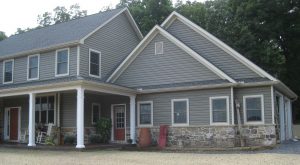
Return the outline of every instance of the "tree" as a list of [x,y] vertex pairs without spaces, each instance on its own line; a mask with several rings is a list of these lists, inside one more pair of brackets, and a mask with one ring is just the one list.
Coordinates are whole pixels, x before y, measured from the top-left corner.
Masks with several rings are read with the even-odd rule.
[[87,11],[85,10],[80,10],[80,6],[77,4],[75,4],[70,6],[69,10],[67,9],[63,6],[57,6],[57,7],[53,9],[54,13],[53,15],[51,12],[45,12],[42,14],[38,15],[37,22],[40,25],[34,28],[27,28],[25,29],[17,28],[17,32],[14,34],[20,34],[31,30],[36,29],[47,26],[64,22],[86,16],[87,15]]
[[77,4],[75,4],[70,6],[69,10],[67,9],[63,6],[57,6],[57,7],[53,9],[54,13],[53,15],[51,12],[46,12],[40,15],[38,15],[38,22],[39,26],[43,27],[48,26],[54,24],[65,22],[70,20],[75,19],[86,16],[87,15],[87,11],[85,10],[80,10],[80,6]]
[[135,20],[139,26],[141,31],[143,34],[147,34],[156,24],[161,24],[172,11],[174,10],[171,0],[121,0],[119,4],[118,3],[117,8],[124,7],[128,7]]
[[0,31],[0,41],[1,41],[7,38],[7,37],[3,31]]

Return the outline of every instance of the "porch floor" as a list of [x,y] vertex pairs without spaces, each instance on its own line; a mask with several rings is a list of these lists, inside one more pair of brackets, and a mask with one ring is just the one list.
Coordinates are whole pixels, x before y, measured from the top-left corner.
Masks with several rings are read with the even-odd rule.
[[107,144],[87,144],[84,149],[76,149],[75,146],[77,145],[57,145],[55,146],[38,144],[37,143],[35,147],[28,147],[27,144],[23,143],[2,143],[1,145],[0,143],[0,148],[16,148],[25,149],[44,150],[59,150],[70,151],[74,151],[93,150],[122,150],[124,147],[131,146],[130,144],[117,144],[113,143]]

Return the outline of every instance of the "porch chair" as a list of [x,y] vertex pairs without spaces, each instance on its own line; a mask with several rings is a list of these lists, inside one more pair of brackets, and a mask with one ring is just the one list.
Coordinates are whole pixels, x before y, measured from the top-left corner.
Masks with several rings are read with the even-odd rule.
[[27,129],[25,130],[24,130],[23,134],[20,135],[20,142],[23,143],[27,143],[27,137],[29,134],[28,133],[28,129]]
[[47,137],[49,137],[50,136],[52,132],[52,128],[54,124],[53,123],[49,123],[48,125],[47,132],[42,132],[44,131],[39,132],[37,137],[36,142],[38,144],[45,144],[46,138]]

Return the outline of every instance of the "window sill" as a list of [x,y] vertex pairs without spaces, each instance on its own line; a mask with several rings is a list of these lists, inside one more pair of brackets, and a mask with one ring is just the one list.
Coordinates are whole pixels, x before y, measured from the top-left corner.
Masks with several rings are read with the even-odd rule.
[[55,77],[58,77],[69,76],[69,73],[65,74],[56,74]]
[[259,122],[246,122],[243,124],[250,125],[259,125],[266,124],[262,121],[257,121]]

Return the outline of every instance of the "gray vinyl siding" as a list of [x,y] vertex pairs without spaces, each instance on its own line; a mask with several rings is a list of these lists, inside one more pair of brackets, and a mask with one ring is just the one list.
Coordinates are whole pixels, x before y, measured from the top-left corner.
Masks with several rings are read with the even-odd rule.
[[60,100],[61,98],[60,113],[60,123],[61,127],[76,127],[76,105],[77,107],[76,100],[76,93],[74,92],[69,92],[67,93],[61,93]]
[[171,99],[189,99],[189,125],[193,126],[194,125],[210,125],[210,107],[209,98],[216,96],[229,96],[229,118],[231,124],[231,104],[230,97],[231,92],[230,88],[225,88],[223,89],[197,90],[193,91],[173,92],[167,93],[147,94],[137,95],[137,101],[153,101],[153,126],[157,126],[165,124],[170,125],[172,124],[171,114],[172,110],[171,105]]
[[[55,69],[56,65],[55,62],[56,54],[56,50],[52,50],[54,51],[45,52],[40,54],[39,75],[39,80],[33,80],[34,82],[37,81],[47,80],[52,79],[56,79],[55,74]],[[31,81],[27,81],[27,68],[28,56],[21,56],[23,57],[14,58],[14,66],[13,79],[13,83],[16,84],[28,82],[30,82]],[[77,47],[72,47],[70,48],[69,61],[69,76],[76,76],[77,74]],[[1,83],[2,85],[3,75],[3,60],[0,65],[0,77]]]
[[[126,126],[129,127],[130,108],[129,103],[129,97],[113,95],[107,95],[91,93],[85,92],[84,113],[84,126],[87,127],[93,127],[92,122],[91,124],[92,114],[92,104],[95,103],[100,104],[101,109],[100,116],[103,117],[111,118],[111,105],[114,104],[126,104]],[[76,96],[76,92],[70,92],[66,93],[61,93],[61,104],[60,115],[61,127],[76,127],[76,109],[77,103]]]
[[257,77],[261,77],[243,64],[230,55],[220,48],[201,35],[190,28],[180,21],[176,19],[168,28],[167,31],[180,40],[203,57],[220,69],[226,73],[226,74],[235,79],[250,78]]
[[263,95],[264,103],[264,116],[265,124],[272,124],[272,105],[271,90],[271,86],[267,86],[265,87],[261,87],[243,88],[236,88],[234,91],[235,98],[240,102],[241,108],[241,120],[243,124],[244,122],[244,117],[243,111],[244,113],[243,106],[244,102],[243,101],[243,96],[256,95]]
[[90,93],[86,93],[85,98],[86,96],[85,105],[85,127],[90,127],[92,126],[91,122],[92,112],[92,104],[95,103],[96,103],[100,104],[101,108],[100,116],[103,117],[111,118],[111,109],[113,104],[125,104],[126,106],[126,126],[129,127],[130,108],[129,101],[129,97],[124,96],[110,95],[99,95]]
[[135,47],[139,42],[140,40],[137,35],[129,21],[126,15],[123,13],[110,22],[85,40],[85,44],[81,45],[80,64],[80,75],[85,76],[89,76],[89,48],[96,50],[101,52],[101,78],[106,79],[116,68],[130,53]]
[[[155,85],[187,82],[200,81],[222,79],[214,73],[184,51],[178,47],[162,35],[158,34],[144,49],[121,75],[117,80],[116,83],[117,84],[130,87],[143,86]],[[161,42],[162,40],[163,44],[164,54],[155,55],[155,42]]]
[[21,107],[21,130],[26,129],[28,129],[29,110],[29,97],[27,96],[20,96],[16,97],[13,97],[3,98],[3,108],[12,107]]

